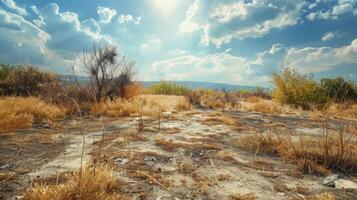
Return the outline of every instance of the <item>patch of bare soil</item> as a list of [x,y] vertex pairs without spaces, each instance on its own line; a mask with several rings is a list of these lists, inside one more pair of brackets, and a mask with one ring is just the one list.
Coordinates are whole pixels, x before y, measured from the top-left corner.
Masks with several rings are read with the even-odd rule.
[[[241,112],[219,113],[199,110],[194,112],[164,113],[160,121],[154,118],[144,118],[142,131],[138,132],[139,118],[111,119],[100,121],[86,121],[85,144],[83,162],[106,163],[113,167],[115,176],[122,181],[121,191],[134,199],[234,199],[240,196],[248,196],[266,200],[305,199],[310,196],[324,192],[333,192],[338,199],[355,199],[356,191],[337,189],[324,186],[320,183],[325,179],[314,175],[304,175],[296,172],[296,166],[288,164],[278,157],[260,153],[248,152],[236,147],[232,142],[242,136],[266,130],[272,128],[290,136],[305,135],[321,135],[319,122],[302,117],[282,116],[271,116],[254,113]],[[29,186],[29,180],[33,179],[39,181],[53,183],[59,173],[76,170],[80,167],[82,158],[83,138],[77,129],[67,129],[60,134],[55,134],[51,143],[45,143],[45,139],[27,140],[24,146],[20,148],[20,143],[12,143],[13,137],[21,138],[21,134],[27,135],[31,132],[8,135],[0,135],[1,141],[0,166],[10,164],[9,170],[17,173],[15,177],[7,180],[1,184],[2,199],[6,199],[21,194],[21,190]],[[15,170],[20,167],[29,169],[20,176]],[[356,178],[347,176],[346,179],[356,182]],[[25,153],[17,155],[21,148]],[[12,157],[16,158],[11,162]]]

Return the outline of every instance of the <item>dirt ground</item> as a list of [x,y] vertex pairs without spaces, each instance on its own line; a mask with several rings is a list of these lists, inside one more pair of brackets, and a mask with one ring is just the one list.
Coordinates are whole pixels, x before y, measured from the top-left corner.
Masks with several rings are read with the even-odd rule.
[[[258,153],[252,153],[244,151],[233,146],[231,141],[247,134],[252,134],[265,131],[270,128],[274,128],[282,133],[294,136],[303,135],[321,135],[321,124],[306,117],[290,116],[272,116],[255,113],[233,111],[221,112],[206,110],[197,110],[184,112],[164,112],[160,120],[153,118],[143,118],[144,129],[138,133],[139,118],[128,118],[88,119],[81,121],[66,121],[52,128],[37,126],[30,130],[9,134],[0,134],[0,173],[7,173],[13,175],[0,182],[0,199],[16,199],[28,187],[35,182],[51,177],[57,177],[57,182],[59,174],[80,169],[82,151],[84,152],[83,163],[91,161],[109,163],[114,169],[114,175],[123,181],[122,188],[123,192],[136,199],[229,199],[230,195],[238,192],[242,194],[253,192],[257,199],[277,200],[284,199],[303,199],[307,196],[325,191],[333,192],[338,199],[356,199],[357,195],[356,191],[347,191],[323,186],[321,182],[325,178],[312,175],[303,175],[294,173],[295,166],[283,162],[281,158]],[[83,149],[83,138],[78,127],[84,127],[85,145]],[[345,177],[356,182],[356,177]],[[224,120],[228,115],[233,121]],[[335,121],[330,121],[333,130]]]

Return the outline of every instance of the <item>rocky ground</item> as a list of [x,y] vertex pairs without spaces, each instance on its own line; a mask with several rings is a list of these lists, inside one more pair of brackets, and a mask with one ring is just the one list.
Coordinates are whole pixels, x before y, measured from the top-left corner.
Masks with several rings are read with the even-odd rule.
[[[50,129],[46,126],[41,126],[21,132],[0,135],[0,174],[12,174],[4,180],[0,181],[0,199],[13,199],[20,198],[23,190],[35,182],[61,181],[62,173],[78,170],[83,162],[101,162],[106,163],[113,167],[114,173],[122,182],[122,191],[137,199],[228,199],[236,193],[246,194],[253,193],[257,199],[303,199],[313,194],[320,193],[326,191],[334,193],[338,199],[357,199],[357,177],[345,174],[333,174],[327,177],[312,175],[304,175],[296,173],[295,166],[284,162],[281,158],[267,155],[259,152],[253,153],[244,151],[233,146],[231,141],[247,134],[254,134],[272,129],[281,133],[294,137],[301,135],[322,135],[321,123],[305,117],[291,116],[272,116],[246,112],[222,112],[197,110],[185,112],[165,112],[160,118],[154,117],[143,119],[144,130],[138,131],[139,118],[88,119],[80,121],[68,121]],[[85,145],[83,149],[83,138],[79,127],[84,127]],[[329,127],[333,130],[336,122],[332,120]]]

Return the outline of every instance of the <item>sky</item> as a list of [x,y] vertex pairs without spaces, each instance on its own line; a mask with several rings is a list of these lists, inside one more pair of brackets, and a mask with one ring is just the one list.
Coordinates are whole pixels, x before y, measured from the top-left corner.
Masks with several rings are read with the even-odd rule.
[[153,0],[77,0],[73,1],[39,0],[0,0],[0,63],[19,64],[31,64],[45,70],[49,70],[62,74],[70,74],[69,67],[79,52],[88,51],[93,43],[115,45],[128,59],[136,61],[137,74],[136,79],[142,81],[177,80],[202,81],[257,86],[270,86],[272,73],[281,71],[287,67],[294,68],[305,74],[312,73],[316,78],[341,76],[348,80],[357,81],[357,0]]

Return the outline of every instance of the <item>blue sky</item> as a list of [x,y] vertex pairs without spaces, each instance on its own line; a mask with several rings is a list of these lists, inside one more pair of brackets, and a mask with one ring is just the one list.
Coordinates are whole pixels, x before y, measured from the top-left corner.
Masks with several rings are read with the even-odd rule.
[[287,67],[295,68],[304,73],[313,73],[316,78],[340,76],[357,82],[357,0],[206,0],[78,0],[74,1],[22,0],[0,0],[0,62],[14,64],[32,64],[42,68],[64,74],[69,73],[69,67],[78,52],[88,49],[93,42],[115,44],[128,58],[137,61],[137,80],[182,80],[205,81],[258,86],[269,86],[271,74]]

